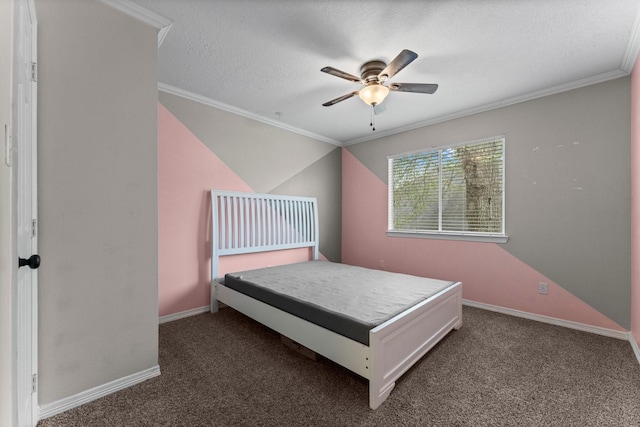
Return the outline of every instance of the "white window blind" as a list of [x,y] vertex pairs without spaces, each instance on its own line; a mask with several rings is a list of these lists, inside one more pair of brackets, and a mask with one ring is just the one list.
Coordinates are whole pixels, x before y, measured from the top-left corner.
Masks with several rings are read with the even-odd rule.
[[504,138],[500,137],[436,150],[389,157],[389,231],[415,233],[428,232],[432,233],[474,235],[493,235],[504,236]]

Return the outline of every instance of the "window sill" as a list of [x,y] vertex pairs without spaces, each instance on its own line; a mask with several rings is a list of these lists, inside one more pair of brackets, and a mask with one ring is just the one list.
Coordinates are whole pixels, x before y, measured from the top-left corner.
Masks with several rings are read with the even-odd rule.
[[473,234],[440,232],[422,231],[401,231],[387,230],[387,237],[418,238],[434,239],[445,240],[455,240],[480,242],[497,243],[507,243],[509,238],[507,235],[493,234]]

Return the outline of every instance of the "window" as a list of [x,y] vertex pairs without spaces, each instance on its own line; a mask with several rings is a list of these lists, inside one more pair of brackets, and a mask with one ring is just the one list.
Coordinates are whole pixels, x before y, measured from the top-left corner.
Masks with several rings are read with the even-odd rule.
[[388,229],[389,233],[457,238],[462,237],[474,240],[482,240],[506,242],[504,227],[504,136],[480,141],[428,151],[389,157],[388,161],[389,173],[389,210]]

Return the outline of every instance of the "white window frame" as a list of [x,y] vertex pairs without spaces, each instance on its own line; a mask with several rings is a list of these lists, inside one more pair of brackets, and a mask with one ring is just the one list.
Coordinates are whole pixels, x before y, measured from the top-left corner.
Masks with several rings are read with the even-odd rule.
[[[505,243],[509,240],[506,231],[506,208],[505,197],[506,189],[505,172],[506,168],[505,164],[506,140],[504,134],[492,137],[477,140],[403,153],[387,157],[388,163],[388,221],[387,236],[394,237],[423,238],[453,240],[462,240],[497,243]],[[463,231],[412,230],[395,230],[393,227],[394,220],[393,197],[393,173],[392,168],[393,160],[417,154],[438,152],[441,153],[448,149],[461,146],[479,144],[485,142],[495,141],[502,140],[503,150],[502,179],[502,233],[475,232]],[[438,200],[439,229],[442,229],[442,194],[440,190]],[[440,189],[442,185],[442,169],[439,168]]]

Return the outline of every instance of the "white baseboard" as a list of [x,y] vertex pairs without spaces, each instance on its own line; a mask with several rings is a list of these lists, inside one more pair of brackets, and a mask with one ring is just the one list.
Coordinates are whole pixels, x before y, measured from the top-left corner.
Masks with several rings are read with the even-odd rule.
[[580,323],[551,317],[522,311],[463,299],[463,305],[492,311],[536,321],[592,333],[599,335],[630,341],[631,333],[624,331],[619,331]]
[[43,405],[40,409],[39,418],[44,419],[61,413],[118,391],[132,386],[152,378],[160,375],[160,368],[157,364],[156,366],[134,374],[115,380],[105,384],[48,404]]
[[159,317],[159,323],[161,324],[200,314],[205,313],[210,311],[210,305],[197,308],[188,310],[181,312],[163,316]]
[[632,348],[637,359],[639,364],[640,364],[640,348],[633,335],[631,333],[629,336],[629,340],[631,344]]

